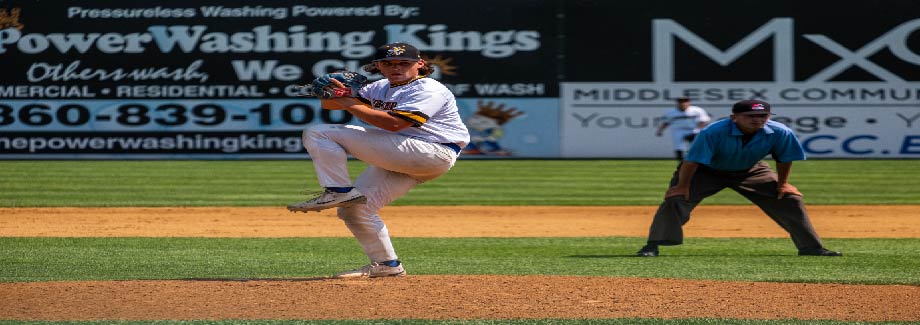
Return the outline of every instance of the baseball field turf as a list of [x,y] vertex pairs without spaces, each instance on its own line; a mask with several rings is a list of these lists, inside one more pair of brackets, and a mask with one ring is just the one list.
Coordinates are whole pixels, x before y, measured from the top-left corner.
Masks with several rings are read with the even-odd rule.
[[[63,206],[96,207],[121,206],[282,206],[305,198],[300,191],[315,191],[319,189],[311,163],[307,161],[97,161],[91,162],[9,161],[0,163],[0,207],[52,207]],[[576,206],[657,205],[676,165],[672,160],[461,160],[450,172],[438,179],[417,187],[393,205],[572,205]],[[817,160],[794,163],[791,181],[806,195],[807,204],[889,205],[920,204],[920,160]],[[728,190],[706,200],[703,204],[748,204],[743,198]],[[350,169],[354,178],[365,166],[361,161],[352,161]]]
[[[408,225],[392,226],[395,246],[409,269],[408,281],[378,280],[351,282],[319,279],[348,267],[358,266],[366,260],[354,239],[345,235],[317,236],[311,220],[338,221],[328,214],[287,215],[282,206],[305,198],[300,192],[318,190],[310,161],[8,161],[0,165],[0,324],[63,321],[221,323],[274,323],[288,321],[345,324],[389,321],[411,323],[488,323],[741,324],[851,324],[890,321],[903,323],[920,321],[920,241],[912,224],[894,227],[888,236],[859,235],[852,227],[825,237],[826,246],[846,253],[842,258],[797,257],[790,241],[782,236],[731,238],[690,235],[683,246],[664,248],[662,257],[647,259],[632,257],[645,240],[640,233],[604,236],[516,236],[510,227],[507,235],[457,236],[426,236],[399,235]],[[515,218],[523,228],[542,209],[588,206],[600,209],[639,206],[647,210],[658,203],[676,163],[668,160],[463,160],[446,176],[420,186],[396,202],[395,207],[431,207],[431,218],[451,205],[488,215],[490,208],[514,206],[526,213],[494,218]],[[366,305],[350,306],[348,299],[322,298],[340,304],[340,314],[325,314],[330,309],[266,299],[233,302],[242,311],[268,304],[268,313],[199,313],[177,310],[174,318],[155,313],[127,315],[124,306],[106,310],[101,306],[115,303],[110,296],[97,303],[103,309],[70,310],[67,317],[43,314],[54,309],[35,306],[42,298],[71,296],[90,300],[104,294],[132,297],[135,309],[165,303],[144,293],[145,288],[191,283],[215,291],[196,294],[231,295],[258,288],[263,296],[297,285],[298,294],[317,296],[351,286],[365,286],[369,295],[396,286],[411,296],[412,290],[436,290],[426,298],[434,301],[452,294],[463,297],[464,283],[475,283],[478,276],[491,277],[486,283],[497,286],[479,301],[421,307],[393,316]],[[907,211],[920,204],[919,160],[818,160],[795,163],[791,180],[804,194],[808,205],[839,207],[838,220],[857,220],[861,211],[878,211],[879,227],[886,223],[885,207],[904,207]],[[120,217],[108,213],[79,225],[99,223],[98,236],[45,234],[42,229],[22,229],[24,215],[46,215],[63,224],[74,221],[76,212],[103,207],[127,208],[142,207],[144,222],[136,228],[159,228],[173,221],[158,217],[177,207],[211,207],[247,213],[283,214],[300,235],[261,235],[260,215],[251,215],[250,233],[236,236],[170,236],[118,235],[118,229],[104,227],[105,220]],[[679,308],[695,306],[691,296],[669,301],[668,291],[677,294],[721,286],[751,286],[754,297],[768,294],[757,290],[793,288],[781,307],[798,310],[804,314],[757,314],[758,307],[777,301],[753,301],[737,308],[751,313],[718,313],[735,296],[744,296],[743,289],[707,298],[709,315]],[[520,301],[510,295],[516,281],[552,286],[554,281],[574,284],[555,292],[558,299],[578,298],[583,305],[540,314],[547,306],[528,306],[526,298],[538,299],[542,289]],[[893,302],[892,310],[907,311],[885,318],[887,311],[867,311],[833,305],[862,297]],[[737,205],[739,209],[750,204],[729,190],[705,201],[704,206]],[[599,286],[596,293],[626,291],[643,297],[589,298],[592,286],[623,280],[624,288]],[[799,303],[812,289],[837,297],[811,306]],[[508,294],[509,307],[532,311],[526,315],[503,311],[502,294]],[[140,285],[123,291],[92,291],[114,285]],[[364,166],[358,161],[350,164],[355,176]],[[691,220],[691,225],[706,225],[716,219]],[[460,281],[455,287],[429,288],[453,281]],[[631,310],[651,307],[668,313]],[[197,309],[214,307],[206,302],[189,308]],[[640,222],[650,222],[651,215],[639,215]],[[242,207],[265,207],[257,210],[233,210]],[[611,211],[605,219],[622,217]],[[822,313],[822,309],[835,309],[837,313]],[[61,308],[77,306],[64,301]],[[820,235],[824,226],[815,220]]]

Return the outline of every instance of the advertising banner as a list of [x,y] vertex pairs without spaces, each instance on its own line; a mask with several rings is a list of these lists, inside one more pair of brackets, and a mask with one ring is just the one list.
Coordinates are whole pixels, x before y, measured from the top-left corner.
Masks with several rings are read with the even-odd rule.
[[707,110],[713,121],[729,117],[733,102],[750,98],[764,100],[770,103],[775,114],[771,119],[789,126],[797,135],[804,146],[809,157],[908,158],[920,158],[920,106],[897,99],[918,95],[920,85],[908,87],[867,88],[868,83],[837,83],[833,86],[823,85],[791,84],[780,86],[773,83],[709,83],[656,84],[652,83],[562,83],[562,157],[602,157],[665,158],[674,156],[670,136],[655,137],[655,132],[661,124],[664,113],[676,106],[674,99],[683,95],[695,99],[692,104]]
[[[61,104],[51,101],[12,101],[0,105],[0,115],[6,104],[22,123],[5,125],[0,133],[0,156],[9,159],[75,159],[79,158],[176,159],[307,158],[301,143],[301,132],[305,125],[321,123],[367,125],[347,113],[320,109],[317,99],[275,100],[189,100],[177,101],[155,100],[133,101],[101,100],[76,100]],[[559,157],[559,101],[554,98],[503,99],[499,98],[459,98],[458,103],[460,113],[471,134],[471,145],[464,151],[463,158],[536,157]]]
[[[278,1],[255,4],[243,1],[165,1],[155,3],[90,1],[77,2],[21,1],[0,1],[0,159],[108,158],[202,158],[211,159],[287,157],[303,151],[291,145],[304,126],[315,123],[353,122],[351,116],[320,110],[318,102],[297,97],[297,86],[328,72],[343,70],[358,71],[371,60],[377,46],[398,41],[413,43],[436,69],[431,76],[447,85],[461,99],[557,98],[556,24],[540,23],[554,19],[556,8],[528,1],[508,1],[506,6],[489,6],[487,1],[452,2],[300,1]],[[540,69],[515,69],[540,65]]]
[[677,97],[685,96],[717,118],[727,116],[730,104],[746,98],[770,101],[778,115],[773,118],[794,128],[812,158],[920,158],[920,1],[892,0],[882,3],[859,1],[688,2],[656,0],[640,2],[604,1],[467,1],[463,2],[281,1],[255,4],[236,0],[189,2],[167,0],[149,3],[14,1],[0,1],[0,159],[182,159],[297,158],[306,152],[293,145],[304,127],[318,123],[361,123],[347,114],[320,110],[318,101],[297,97],[297,86],[325,73],[342,69],[361,72],[380,44],[402,41],[415,44],[436,68],[431,76],[451,88],[475,141],[463,157],[518,157],[663,158],[673,156],[669,136],[654,136],[665,110],[672,108]]
[[493,98],[465,99],[458,100],[461,116],[471,134],[471,143],[464,151],[461,157],[468,158],[543,158],[560,156],[559,99],[552,98],[497,99]]
[[[881,3],[810,1],[735,2],[725,1],[701,3],[666,1],[630,2],[566,2],[566,35],[602,35],[610,41],[590,42],[567,42],[564,69],[567,81],[562,84],[562,156],[567,157],[673,157],[670,138],[654,136],[665,110],[675,107],[675,99],[684,95],[716,117],[726,117],[733,102],[746,99],[759,99],[772,103],[777,119],[795,129],[811,157],[920,158],[920,2],[904,0]],[[600,25],[595,21],[607,21],[612,23]]]

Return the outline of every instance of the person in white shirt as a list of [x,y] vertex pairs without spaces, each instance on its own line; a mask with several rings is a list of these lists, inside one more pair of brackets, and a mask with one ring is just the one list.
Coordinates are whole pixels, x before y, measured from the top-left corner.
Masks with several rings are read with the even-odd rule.
[[[460,152],[470,141],[470,135],[460,116],[454,95],[440,82],[427,77],[433,70],[433,66],[422,59],[417,48],[406,43],[394,43],[379,47],[372,63],[363,67],[368,73],[381,73],[385,78],[362,87],[358,92],[359,97],[342,97],[322,100],[322,108],[333,110],[345,110],[373,127],[350,125],[315,125],[303,130],[303,144],[312,158],[319,183],[326,189],[323,193],[307,201],[289,205],[291,211],[316,211],[336,207],[337,213],[361,245],[371,263],[360,268],[335,274],[334,278],[404,276],[406,271],[396,254],[387,229],[377,212],[384,206],[405,194],[416,185],[437,178],[453,167]],[[346,164],[348,154],[370,165],[352,184]],[[336,88],[345,88],[340,81],[332,80]]]
[[700,131],[711,119],[708,113],[703,109],[693,105],[688,97],[680,97],[676,100],[677,106],[666,111],[656,132],[656,136],[661,137],[665,129],[669,129],[672,139],[673,148],[677,160],[683,160],[684,153],[688,150],[688,145]]

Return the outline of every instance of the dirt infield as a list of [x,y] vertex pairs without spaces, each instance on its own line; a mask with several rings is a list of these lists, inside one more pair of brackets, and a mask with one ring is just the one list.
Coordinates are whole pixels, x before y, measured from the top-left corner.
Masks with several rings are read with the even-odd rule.
[[304,279],[241,281],[130,281],[10,283],[0,284],[0,296],[14,299],[0,299],[0,319],[35,320],[92,320],[113,319],[136,320],[165,319],[449,319],[615,318],[630,317],[668,318],[829,319],[856,321],[920,320],[920,308],[915,307],[920,287],[895,285],[883,286],[824,284],[769,283],[557,276],[410,276],[400,279],[352,280],[347,281]]
[[[652,317],[656,318],[821,319],[856,321],[920,321],[920,286],[817,284],[557,276],[410,276],[402,279],[338,280],[316,278],[300,279],[212,279],[161,281],[103,281],[0,283],[0,319],[36,320],[285,319],[519,319]],[[350,236],[333,211],[319,214],[291,214],[279,207],[254,208],[0,208],[0,237],[315,237]],[[655,207],[462,207],[388,207],[382,213],[394,237],[503,237],[644,236]],[[920,217],[917,206],[814,206],[809,208],[814,224],[823,237],[852,238],[920,238]],[[685,229],[689,237],[784,237],[788,236],[753,206],[702,206]]]
[[[0,208],[0,236],[11,237],[313,237],[330,237],[351,236],[332,210],[308,214],[288,212],[282,207],[232,208],[224,207],[201,208]],[[502,207],[470,206],[416,207],[387,207],[380,212],[394,237],[529,237],[646,236],[655,207],[641,206],[611,207],[566,207],[550,206]],[[920,206],[810,206],[809,212],[817,230],[824,238],[920,238]],[[787,237],[786,233],[754,206],[700,206],[684,230],[687,237]]]

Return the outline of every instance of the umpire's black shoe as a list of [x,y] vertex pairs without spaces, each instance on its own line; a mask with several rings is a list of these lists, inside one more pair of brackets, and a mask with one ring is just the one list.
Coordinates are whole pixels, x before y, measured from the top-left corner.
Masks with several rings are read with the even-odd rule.
[[637,256],[642,257],[655,257],[659,255],[658,246],[656,245],[646,245],[640,249],[637,253]]
[[798,253],[799,256],[842,256],[844,255],[840,252],[833,251],[822,248],[818,249],[810,250],[800,250]]

